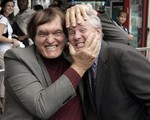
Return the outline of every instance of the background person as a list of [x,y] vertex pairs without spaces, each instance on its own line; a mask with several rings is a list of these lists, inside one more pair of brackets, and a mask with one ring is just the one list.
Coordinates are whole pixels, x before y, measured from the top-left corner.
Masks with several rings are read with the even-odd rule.
[[[11,47],[15,47],[19,45],[19,41],[16,39],[12,38],[12,32],[13,32],[12,28],[10,24],[11,19],[12,20],[14,9],[14,4],[15,4],[13,0],[2,0],[1,3],[0,20],[0,68],[4,69],[4,65],[3,56],[4,54],[7,50],[13,48]],[[3,103],[4,93],[5,93],[4,90],[5,90],[4,87],[4,83],[3,85],[4,80],[4,76],[0,76],[0,112],[2,112]]]
[[130,40],[131,42],[134,38],[135,37],[131,34],[130,33],[126,27],[125,28],[124,24],[126,21],[127,17],[127,13],[123,11],[119,11],[117,15],[117,24],[127,33]]
[[[104,41],[102,40],[103,36],[101,24],[99,19],[96,14],[94,15],[90,10],[87,11],[86,20],[80,19],[80,24],[76,24],[76,27],[72,26],[68,27],[69,35],[69,42],[74,46],[75,50],[79,52],[80,50],[84,49],[85,44],[88,37],[90,33],[98,34],[102,37],[98,40],[100,48],[99,55],[96,59],[93,65],[84,76],[82,83],[79,86],[81,94],[81,98],[83,105],[83,109],[87,120],[126,120],[150,120],[150,88],[149,90],[150,82],[150,63],[146,57],[137,50],[130,46],[123,44],[112,42]],[[71,9],[70,18],[73,20],[79,21],[77,15],[86,7],[83,5],[81,5],[81,9],[79,9],[80,4]],[[72,13],[76,13],[74,15],[71,16]],[[79,12],[75,12],[76,9]],[[91,72],[94,71],[94,74]]]
[[14,47],[19,45],[19,41],[17,39],[13,39],[12,37],[12,33],[13,31],[9,21],[12,16],[14,10],[14,6],[15,2],[14,4],[13,0],[4,0],[1,2],[1,6],[2,8],[0,12],[0,43],[1,41],[0,46],[0,51],[3,53],[7,52],[5,51],[7,50],[11,48],[12,48],[12,44]]
[[16,38],[20,40],[18,41],[22,41],[25,46],[27,46],[33,44],[33,41],[30,39],[28,39],[27,30],[27,25],[30,19],[35,12],[34,10],[28,7],[29,3],[29,1],[27,0],[17,0],[17,4],[19,9],[19,13],[17,13],[14,19],[14,22],[12,26],[13,28],[14,33],[13,31],[13,33],[18,37]]
[[38,11],[44,9],[42,5],[38,4],[33,6],[34,11]]

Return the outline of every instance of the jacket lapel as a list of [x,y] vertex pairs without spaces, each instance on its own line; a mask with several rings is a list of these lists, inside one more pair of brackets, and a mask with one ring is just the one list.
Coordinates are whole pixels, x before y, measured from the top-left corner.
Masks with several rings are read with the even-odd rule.
[[102,43],[101,50],[99,55],[98,62],[96,78],[96,103],[93,102],[93,97],[90,86],[88,72],[88,70],[85,74],[82,81],[80,83],[79,88],[82,102],[85,115],[88,116],[90,110],[91,111],[92,111],[91,107],[89,110],[88,106],[90,106],[90,103],[93,110],[93,114],[94,116],[92,118],[96,115],[100,113],[100,107],[101,101],[104,85],[107,69],[107,46],[108,46],[106,42],[103,41]]
[[[39,70],[43,70],[39,72],[41,73],[42,71],[43,75],[40,76],[43,76],[46,81],[46,85],[44,81],[43,83],[43,78],[41,78],[39,79],[41,83],[45,86],[45,85],[48,86],[51,84],[51,79],[47,70],[44,64],[40,55],[34,47],[35,51],[34,49],[36,56],[36,57],[38,61],[41,66],[40,65],[41,69]],[[70,56],[69,53],[68,49],[69,51],[68,47],[65,47],[63,53],[64,58],[69,62],[70,62],[71,64],[72,60]]]
[[46,82],[46,85],[44,81],[43,83],[43,78],[41,79],[42,78],[39,79],[41,83],[45,86],[45,85],[48,86],[51,84],[51,80],[49,76],[49,74],[42,60],[42,59],[37,51],[35,49],[35,53],[38,61],[41,66],[40,65],[41,69],[40,74],[42,71],[43,75],[41,75],[45,78]]
[[106,78],[107,68],[108,64],[107,63],[108,52],[107,47],[108,47],[107,43],[103,41],[102,44],[100,53],[98,61],[97,71],[96,78],[96,96],[95,96],[96,98],[96,102],[97,112],[100,113],[100,108],[102,95],[104,86],[105,78]]

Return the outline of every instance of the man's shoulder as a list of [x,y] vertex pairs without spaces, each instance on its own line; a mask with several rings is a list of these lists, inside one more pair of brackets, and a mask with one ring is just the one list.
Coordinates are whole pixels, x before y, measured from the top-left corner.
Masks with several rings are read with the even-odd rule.
[[35,11],[33,9],[29,8],[27,9],[22,13],[20,15],[19,11],[15,16],[15,18],[19,17],[26,14],[31,15],[35,13]]
[[114,42],[106,41],[108,42],[104,41],[102,42],[106,44],[104,45],[107,45],[108,50],[112,53],[117,53],[115,52],[119,53],[131,51],[135,51],[134,52],[136,51],[137,53],[137,49],[131,46],[121,43]]
[[27,58],[27,56],[33,56],[35,54],[34,49],[34,45],[30,45],[32,46],[29,46],[25,48],[13,48],[6,51],[5,56],[5,57],[16,58],[14,57],[21,58]]
[[29,8],[27,9],[23,12],[28,13],[32,14],[36,12],[33,10],[33,9]]

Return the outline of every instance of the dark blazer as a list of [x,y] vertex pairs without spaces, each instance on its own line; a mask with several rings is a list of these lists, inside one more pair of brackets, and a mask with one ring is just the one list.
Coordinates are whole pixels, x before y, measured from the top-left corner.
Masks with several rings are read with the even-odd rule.
[[98,64],[96,80],[96,102],[93,102],[93,100],[90,88],[88,74],[85,75],[79,87],[80,87],[82,103],[83,103],[83,107],[87,120],[150,120],[150,63],[145,57],[145,56],[138,51],[136,49],[124,44],[115,43],[107,42],[103,41],[102,44],[101,50],[98,59]]

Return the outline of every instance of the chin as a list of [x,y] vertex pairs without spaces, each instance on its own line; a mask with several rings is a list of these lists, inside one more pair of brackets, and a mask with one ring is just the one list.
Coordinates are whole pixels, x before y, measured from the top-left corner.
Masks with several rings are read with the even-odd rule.
[[53,54],[47,55],[46,54],[46,58],[50,59],[54,59],[59,57],[61,54],[59,53],[60,54],[54,53]]

